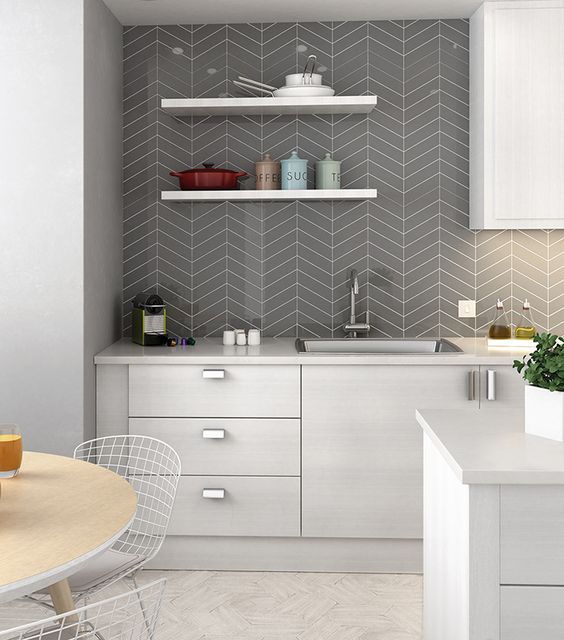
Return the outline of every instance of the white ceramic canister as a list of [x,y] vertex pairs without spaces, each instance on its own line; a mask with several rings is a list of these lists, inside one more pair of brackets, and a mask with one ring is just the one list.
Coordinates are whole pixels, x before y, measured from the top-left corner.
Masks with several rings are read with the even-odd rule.
[[260,330],[256,329],[249,329],[248,334],[248,344],[251,346],[257,346],[261,344],[261,335]]
[[280,176],[281,166],[279,161],[273,161],[269,153],[263,155],[262,160],[255,163],[256,183],[256,190],[275,190],[280,189]]
[[293,150],[290,157],[281,161],[281,184],[283,190],[300,190],[307,189],[307,170],[308,160],[306,159],[299,158],[297,150]]
[[236,344],[236,338],[235,331],[231,330],[225,330],[223,333],[223,344],[227,346],[231,346]]
[[330,153],[326,153],[324,159],[317,162],[316,165],[316,189],[341,189],[341,161],[333,160]]
[[246,339],[246,335],[244,331],[238,331],[236,334],[236,344],[239,346],[245,346],[247,341]]

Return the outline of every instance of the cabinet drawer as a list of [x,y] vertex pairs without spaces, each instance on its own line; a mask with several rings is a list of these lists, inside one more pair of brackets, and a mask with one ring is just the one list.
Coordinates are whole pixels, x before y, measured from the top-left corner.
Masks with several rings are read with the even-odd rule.
[[238,365],[231,366],[163,365],[131,365],[129,369],[129,411],[131,417],[300,417],[300,366]]
[[546,587],[506,586],[501,588],[501,640],[562,640],[564,625],[564,587]]
[[[174,509],[168,533],[172,535],[216,536],[255,536],[284,537],[300,535],[300,478],[270,478],[262,477],[248,478],[228,476],[183,476],[180,481]],[[202,497],[205,489],[210,490],[223,490],[223,497]]]
[[129,423],[129,433],[157,438],[171,445],[179,454],[182,464],[182,473],[186,475],[300,476],[300,419],[217,419],[199,418],[195,419],[173,418],[130,418]]
[[564,486],[556,485],[520,486],[501,486],[501,580],[502,584],[545,585],[564,585]]

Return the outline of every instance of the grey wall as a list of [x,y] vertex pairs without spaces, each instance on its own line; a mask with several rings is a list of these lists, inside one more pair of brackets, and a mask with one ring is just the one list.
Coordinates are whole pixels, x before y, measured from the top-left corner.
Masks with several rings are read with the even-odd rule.
[[82,49],[82,4],[72,0],[31,0],[27,2],[0,2],[0,69],[3,97],[0,103],[0,138],[2,146],[0,157],[1,192],[0,235],[3,244],[0,253],[0,296],[4,302],[0,316],[0,422],[17,422],[23,431],[25,448],[68,453],[82,436],[83,406],[82,299],[83,178]]
[[[485,332],[498,294],[516,311],[525,295],[531,300],[539,327],[564,333],[564,234],[560,231],[474,232],[468,229],[468,25],[466,20],[426,21],[163,26],[124,29],[124,332],[129,332],[131,299],[138,290],[157,289],[168,303],[171,329],[179,334],[216,335],[226,326],[260,327],[266,335],[340,335],[348,310],[347,278],[350,267],[358,268],[362,282],[360,308],[369,311],[377,333],[384,335],[475,335]],[[206,160],[252,172],[254,162],[267,150],[279,159],[295,148],[313,163],[328,150],[343,162],[343,187],[377,187],[380,193],[377,201],[353,203],[220,203],[189,205],[158,202],[159,190],[178,187],[168,170],[194,166]],[[173,118],[159,109],[161,97],[214,97],[234,94],[231,80],[240,74],[280,86],[285,73],[301,69],[309,53],[317,53],[327,81],[341,94],[378,94],[380,104],[370,116],[294,117]],[[458,320],[457,299],[477,299],[477,319]]]
[[[121,28],[99,0],[31,0],[25,3],[0,3],[0,72],[5,99],[0,102],[0,174],[2,201],[0,216],[0,296],[4,302],[0,316],[0,421],[20,424],[26,449],[68,454],[86,437],[93,435],[94,387],[92,360],[94,352],[110,343],[119,334],[121,286]],[[117,307],[113,317],[107,313],[108,301]]]
[[121,169],[122,148],[121,139],[122,125],[122,26],[101,0],[86,0],[84,7],[84,267],[84,431],[86,439],[95,435],[95,368],[93,362],[94,355],[120,337],[121,328],[122,234],[122,192]]

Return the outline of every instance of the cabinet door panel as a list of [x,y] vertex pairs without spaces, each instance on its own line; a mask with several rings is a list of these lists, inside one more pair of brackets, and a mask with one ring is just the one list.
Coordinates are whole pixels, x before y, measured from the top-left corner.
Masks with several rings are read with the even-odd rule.
[[564,486],[556,485],[507,485],[501,487],[501,579],[503,584],[536,585],[564,585]]
[[303,383],[302,458],[302,535],[311,537],[422,538],[422,433],[415,420],[415,410],[429,408],[477,408],[477,402],[469,402],[467,384],[469,368],[457,366],[304,366],[302,376]]
[[533,587],[511,586],[502,586],[500,590],[501,598],[501,640],[561,640],[563,636],[564,620],[564,587],[557,587],[537,586]]
[[564,106],[564,8],[560,6],[532,6],[528,8],[519,5],[515,8],[505,7],[494,10],[493,39],[494,97],[492,103],[494,139],[493,153],[495,194],[493,206],[498,220],[562,219],[564,200],[564,121],[562,117]]

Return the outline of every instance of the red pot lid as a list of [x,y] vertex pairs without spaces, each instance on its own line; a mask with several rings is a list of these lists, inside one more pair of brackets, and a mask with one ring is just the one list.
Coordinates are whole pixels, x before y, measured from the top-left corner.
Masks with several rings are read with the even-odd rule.
[[203,163],[203,168],[201,167],[193,169],[190,169],[178,172],[183,174],[196,173],[203,173],[234,174],[239,174],[240,172],[235,171],[227,169],[213,168],[215,163]]

